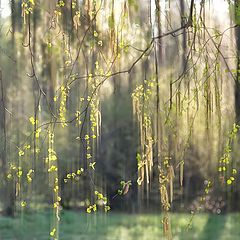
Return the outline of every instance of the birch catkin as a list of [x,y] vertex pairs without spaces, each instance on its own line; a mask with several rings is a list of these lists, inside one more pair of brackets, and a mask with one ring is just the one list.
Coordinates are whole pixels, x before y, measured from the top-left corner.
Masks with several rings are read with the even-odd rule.
[[169,171],[168,175],[170,187],[170,201],[172,204],[173,198],[173,181],[175,176],[174,171],[174,169],[172,165],[169,166]]
[[181,188],[183,185],[183,176],[184,166],[184,162],[183,160],[180,164],[180,184]]

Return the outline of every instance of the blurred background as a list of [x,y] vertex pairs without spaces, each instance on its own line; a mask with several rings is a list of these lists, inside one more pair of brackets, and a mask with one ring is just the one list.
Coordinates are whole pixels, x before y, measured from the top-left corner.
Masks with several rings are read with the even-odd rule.
[[0,29],[0,204],[0,239],[159,239],[165,235],[166,239],[237,239],[240,233],[237,226],[240,220],[239,209],[239,141],[240,97],[239,68],[240,34],[240,6],[238,1],[213,0],[209,1],[191,0],[95,0],[48,1],[34,0],[1,0]]

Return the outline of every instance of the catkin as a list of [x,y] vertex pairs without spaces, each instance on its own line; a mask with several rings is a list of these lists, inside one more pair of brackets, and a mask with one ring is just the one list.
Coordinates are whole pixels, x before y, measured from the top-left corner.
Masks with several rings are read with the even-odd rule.
[[174,171],[174,170],[173,166],[170,166],[169,168],[169,172],[168,176],[169,174],[168,178],[169,176],[170,191],[170,201],[172,204],[173,198],[173,181],[175,176]]
[[184,164],[183,160],[180,164],[180,185],[182,188],[183,184],[183,174],[184,168]]

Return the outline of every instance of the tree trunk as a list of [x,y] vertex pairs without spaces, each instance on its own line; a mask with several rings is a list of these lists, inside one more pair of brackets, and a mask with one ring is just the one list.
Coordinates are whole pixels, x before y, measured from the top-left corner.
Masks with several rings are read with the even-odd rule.
[[2,139],[0,147],[1,147],[0,152],[0,162],[2,169],[2,178],[3,193],[2,191],[3,200],[2,198],[3,204],[3,214],[7,216],[13,216],[14,214],[15,199],[13,190],[13,186],[12,181],[8,180],[7,179],[7,145],[6,138],[7,140],[6,129],[6,106],[5,91],[3,83],[2,75],[2,71],[0,69],[0,89],[1,87],[0,96],[1,101],[0,104],[0,139]]

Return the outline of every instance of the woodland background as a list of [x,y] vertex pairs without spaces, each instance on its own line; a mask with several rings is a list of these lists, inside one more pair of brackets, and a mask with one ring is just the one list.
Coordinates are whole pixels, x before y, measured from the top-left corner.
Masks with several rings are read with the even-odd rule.
[[[199,220],[202,213],[221,215],[239,212],[239,171],[240,71],[240,1],[160,0],[73,0],[69,1],[11,0],[1,1],[0,34],[0,185],[1,215],[6,216],[31,216],[34,212],[50,210],[50,237],[56,240],[61,232],[59,224],[61,213],[67,210],[93,214],[97,208],[99,218],[107,212],[140,214],[163,213],[163,229],[168,239],[172,239],[168,226],[170,222],[168,215],[169,211],[179,215],[188,227],[189,221],[185,221],[189,213]],[[125,183],[130,183],[128,192],[124,194]],[[177,228],[177,221],[173,225],[173,233]],[[72,211],[70,219],[76,219]]]

